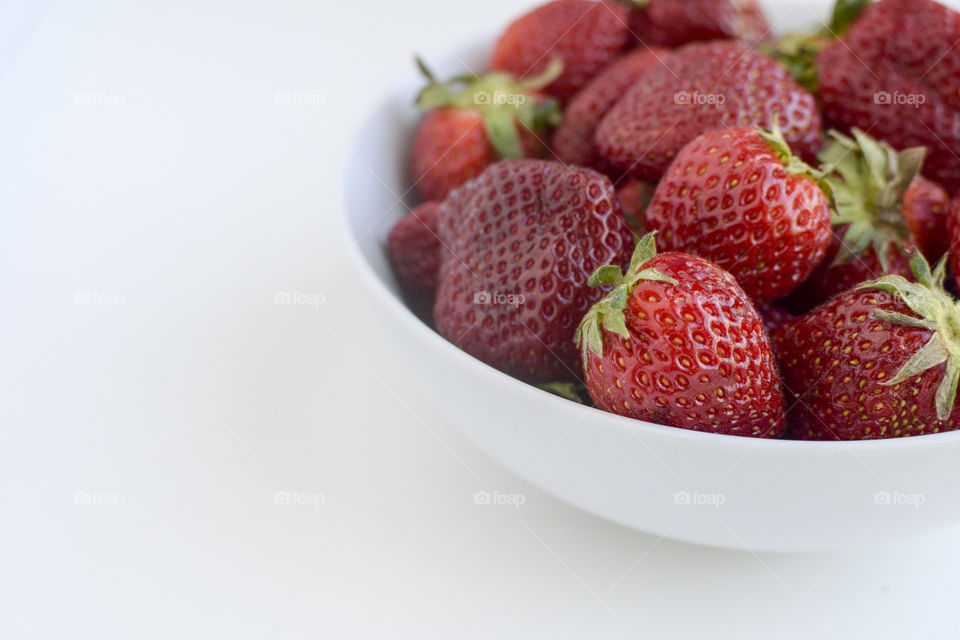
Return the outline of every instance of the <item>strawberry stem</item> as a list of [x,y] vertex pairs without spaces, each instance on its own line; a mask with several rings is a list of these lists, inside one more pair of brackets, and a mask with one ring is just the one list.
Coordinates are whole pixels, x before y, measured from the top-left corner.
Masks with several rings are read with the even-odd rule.
[[758,135],[765,140],[784,165],[788,174],[795,176],[806,176],[820,183],[826,175],[823,171],[814,168],[798,157],[794,155],[779,126],[778,119],[775,115],[770,132],[758,127],[756,130]]
[[613,287],[609,293],[589,310],[576,330],[574,341],[581,348],[584,362],[588,359],[588,350],[599,356],[603,355],[603,328],[626,339],[630,337],[624,314],[629,296],[641,281],[658,281],[677,286],[679,281],[652,268],[643,268],[645,263],[656,256],[655,232],[649,232],[638,241],[626,273],[622,273],[619,267],[615,265],[602,266],[587,280],[590,287],[605,286]]

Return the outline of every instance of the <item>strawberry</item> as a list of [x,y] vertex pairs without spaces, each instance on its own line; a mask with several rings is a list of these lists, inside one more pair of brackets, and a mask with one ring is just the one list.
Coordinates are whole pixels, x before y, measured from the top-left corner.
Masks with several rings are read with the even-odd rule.
[[796,400],[790,411],[790,437],[812,440],[857,440],[919,435],[953,430],[960,426],[960,413],[954,405],[960,370],[960,315],[956,301],[943,290],[944,266],[943,260],[932,273],[922,254],[916,253],[911,261],[916,283],[895,275],[864,283],[775,331],[773,339],[786,388]]
[[603,264],[626,264],[633,245],[633,236],[623,217],[609,179],[594,171],[544,160],[525,159],[503,161],[489,167],[480,176],[452,192],[441,206],[440,239],[447,249],[443,252],[434,318],[438,332],[466,352],[501,370],[532,383],[576,380],[580,370],[579,353],[572,340],[578,322],[593,303],[604,294],[586,285],[591,273]]
[[960,14],[932,0],[883,0],[867,6],[841,39],[830,43],[815,57],[825,118],[845,129],[858,127],[898,148],[925,146],[929,151],[925,174],[951,191],[960,188],[960,95],[957,89],[957,79],[960,75]]
[[558,159],[564,163],[590,167],[606,173],[611,173],[596,149],[595,134],[597,126],[605,114],[642,75],[659,63],[670,52],[660,48],[641,48],[624,55],[596,76],[574,96],[564,109],[561,121],[553,136],[551,146]]
[[435,292],[438,277],[441,248],[438,232],[440,202],[427,202],[413,209],[410,215],[398,221],[390,231],[387,240],[388,250],[399,280],[406,290],[414,294],[431,295]]
[[904,207],[905,195],[922,167],[925,150],[919,147],[898,152],[889,145],[876,140],[857,129],[853,129],[854,139],[831,131],[833,141],[819,154],[827,176],[824,181],[831,192],[835,211],[833,217],[834,237],[822,262],[808,279],[791,297],[790,306],[800,312],[806,311],[829,298],[864,281],[875,279],[886,273],[910,276],[909,256],[914,244],[910,234]]
[[938,184],[920,175],[916,175],[903,197],[903,212],[910,235],[929,262],[937,262],[948,250],[947,230],[947,220],[951,205],[949,194]]
[[522,78],[542,73],[549,61],[558,57],[563,63],[563,73],[545,89],[548,94],[565,101],[578,92],[588,81],[616,58],[629,45],[631,37],[628,26],[629,7],[609,0],[553,0],[524,15],[508,26],[496,44],[492,55],[491,64],[492,69],[505,71]]
[[827,249],[831,235],[831,217],[828,199],[816,181],[823,176],[792,155],[778,128],[772,133],[750,128],[715,130],[701,135],[682,149],[662,179],[644,216],[644,228],[659,231],[660,245],[664,250],[689,252],[708,259],[732,274],[746,293],[755,301],[764,303],[784,296],[802,282],[815,268]]
[[418,106],[427,112],[416,133],[411,154],[411,164],[414,181],[422,197],[427,200],[442,200],[454,188],[475,177],[488,166],[500,159],[542,155],[544,146],[539,137],[559,118],[559,107],[554,100],[538,100],[538,90],[558,76],[561,70],[560,62],[550,65],[541,76],[520,83],[504,73],[493,73],[483,77],[465,76],[446,83],[439,83],[419,59],[417,64],[430,83],[418,96]]
[[699,135],[711,130],[743,126],[757,126],[769,130],[776,119],[781,124],[786,141],[801,156],[810,159],[821,144],[820,118],[813,96],[794,82],[785,68],[770,58],[734,41],[689,44],[668,57],[634,84],[601,121],[596,136],[598,148],[607,161],[620,170],[629,172],[642,179],[657,181],[683,147]]
[[612,287],[612,291],[588,311],[574,337],[581,347],[587,390],[597,407],[617,414],[666,425],[716,433],[760,437],[778,437],[785,427],[785,403],[774,359],[762,321],[745,293],[730,274],[702,258],[682,253],[657,254],[653,232],[639,241],[625,276],[617,264],[601,268],[590,278],[590,285]]
[[640,41],[648,45],[675,47],[692,42],[726,39],[738,39],[752,45],[765,40],[771,31],[760,5],[754,0],[633,0],[637,8],[632,12],[630,21],[631,29]]

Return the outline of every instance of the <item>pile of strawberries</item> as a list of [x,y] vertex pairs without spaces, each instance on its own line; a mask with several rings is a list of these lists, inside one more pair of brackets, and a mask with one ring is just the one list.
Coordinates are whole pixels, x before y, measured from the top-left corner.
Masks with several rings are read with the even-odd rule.
[[389,232],[388,250],[413,307],[424,309],[438,332],[461,349],[512,376],[617,414],[686,429],[754,437],[829,440],[875,439],[936,433],[960,427],[956,396],[960,372],[960,305],[954,296],[960,276],[960,199],[950,201],[960,182],[960,15],[932,0],[838,0],[831,23],[816,31],[773,39],[761,8],[752,0],[552,0],[511,23],[492,49],[489,73],[440,81],[420,62],[428,83],[417,101],[425,113],[412,145],[411,174],[423,202]]

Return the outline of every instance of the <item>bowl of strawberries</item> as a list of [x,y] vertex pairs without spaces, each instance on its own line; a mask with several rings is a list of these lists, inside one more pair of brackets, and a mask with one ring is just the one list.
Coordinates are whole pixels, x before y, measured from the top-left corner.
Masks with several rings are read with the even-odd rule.
[[845,549],[864,543],[918,536],[960,522],[960,499],[951,488],[960,480],[960,302],[960,208],[951,201],[960,181],[960,14],[933,0],[839,0],[834,7],[735,0],[551,0],[512,20],[495,39],[461,50],[451,60],[417,61],[421,72],[386,98],[365,121],[346,171],[345,206],[350,251],[386,333],[424,391],[473,443],[532,484],[584,510],[640,531],[693,543],[756,551],[789,552]]

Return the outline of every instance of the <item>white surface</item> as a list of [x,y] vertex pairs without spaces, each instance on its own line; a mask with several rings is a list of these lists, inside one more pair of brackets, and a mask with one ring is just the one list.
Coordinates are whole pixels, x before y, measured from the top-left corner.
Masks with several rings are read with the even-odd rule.
[[[410,0],[357,3],[244,3],[240,2],[54,3],[0,81],[0,248],[4,313],[0,344],[0,480],[5,523],[0,531],[0,638],[410,638],[659,637],[955,637],[960,629],[953,614],[960,530],[955,529],[912,544],[875,549],[867,542],[844,554],[790,557],[714,551],[639,535],[559,504],[490,463],[437,415],[384,343],[366,301],[353,290],[337,220],[340,166],[357,119],[392,79],[407,74],[411,49],[438,56],[458,41],[501,23],[519,9],[509,0],[472,4]],[[476,490],[524,495],[522,507],[473,504]],[[274,304],[274,294],[285,291],[325,297],[320,306]],[[319,506],[274,504],[279,490],[325,497]],[[294,93],[320,106],[276,104],[277,92]],[[96,504],[76,504],[85,491]]]

